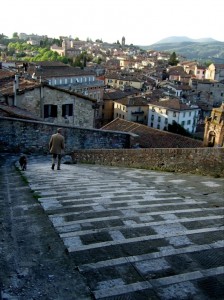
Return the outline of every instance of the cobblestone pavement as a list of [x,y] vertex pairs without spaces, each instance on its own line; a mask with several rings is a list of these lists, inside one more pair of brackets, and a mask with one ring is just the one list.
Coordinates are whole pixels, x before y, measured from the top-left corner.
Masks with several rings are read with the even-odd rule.
[[[36,198],[36,202],[40,203],[54,230],[60,238],[68,254],[69,263],[80,275],[81,286],[85,291],[83,298],[89,299],[86,286],[94,299],[201,299],[224,299],[224,179],[183,174],[157,172],[148,170],[76,164],[62,164],[62,170],[53,172],[50,168],[51,159],[48,155],[44,157],[29,157],[28,162],[28,169],[23,174]],[[58,297],[53,299],[82,299],[74,298]]]

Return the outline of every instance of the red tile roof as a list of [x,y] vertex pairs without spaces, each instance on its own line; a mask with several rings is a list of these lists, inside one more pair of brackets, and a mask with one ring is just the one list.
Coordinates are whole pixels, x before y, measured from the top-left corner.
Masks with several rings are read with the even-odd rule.
[[148,127],[148,126],[132,122],[118,118],[101,128],[103,130],[117,131],[124,132],[128,132],[136,134],[138,136],[133,138],[132,145],[139,144],[141,148],[196,148],[203,147],[203,143],[201,141],[180,135],[160,130]]
[[0,104],[0,116],[16,118],[26,119],[33,120],[42,120],[42,121],[44,120],[40,118],[28,111],[15,106],[9,106],[4,104]]

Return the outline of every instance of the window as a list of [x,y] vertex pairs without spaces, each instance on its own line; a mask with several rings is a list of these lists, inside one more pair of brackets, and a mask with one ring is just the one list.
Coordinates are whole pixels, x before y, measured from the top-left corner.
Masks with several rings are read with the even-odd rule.
[[162,121],[161,120],[161,117],[159,115],[158,117],[158,122]]
[[163,123],[168,124],[168,118],[165,118],[165,122]]
[[44,118],[54,117],[55,119],[57,116],[57,105],[44,105]]
[[176,117],[176,112],[173,112],[173,117]]
[[191,112],[189,112],[189,116],[191,116]]
[[191,120],[188,120],[187,123],[187,125],[190,125],[191,124]]
[[151,118],[152,122],[154,119],[154,115],[152,115]]
[[62,106],[62,117],[68,116],[72,116],[73,114],[73,104],[65,104],[63,105]]
[[182,125],[184,128],[185,122],[186,121],[182,121],[181,123],[181,127]]

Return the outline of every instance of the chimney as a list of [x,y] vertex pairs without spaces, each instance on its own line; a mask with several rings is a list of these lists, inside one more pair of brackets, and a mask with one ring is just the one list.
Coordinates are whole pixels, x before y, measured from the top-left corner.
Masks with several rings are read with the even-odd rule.
[[14,106],[18,105],[17,104],[17,92],[19,88],[19,75],[15,75],[14,86],[13,84],[14,98]]

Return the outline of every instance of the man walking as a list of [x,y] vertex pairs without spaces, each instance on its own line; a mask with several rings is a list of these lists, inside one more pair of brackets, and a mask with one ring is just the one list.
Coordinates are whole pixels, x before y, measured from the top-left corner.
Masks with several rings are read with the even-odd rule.
[[62,153],[62,149],[63,151],[65,147],[64,138],[62,135],[62,128],[58,128],[57,131],[57,133],[52,135],[50,139],[49,146],[50,152],[52,155],[52,170],[54,170],[56,162],[57,162],[57,170],[60,170],[61,159]]

